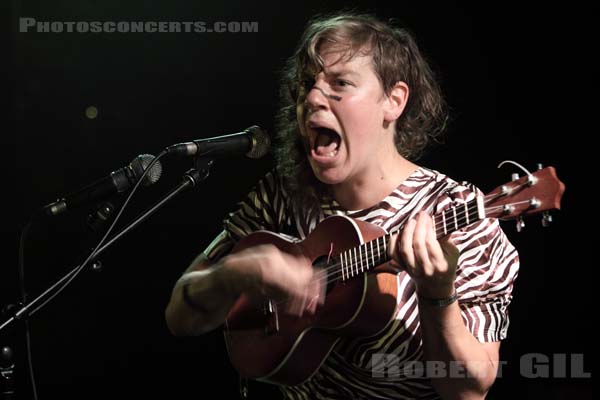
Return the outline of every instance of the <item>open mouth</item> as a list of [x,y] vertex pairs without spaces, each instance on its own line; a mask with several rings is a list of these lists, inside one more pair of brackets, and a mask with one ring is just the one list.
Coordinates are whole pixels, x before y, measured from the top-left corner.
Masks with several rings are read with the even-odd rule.
[[341,141],[341,137],[337,132],[332,129],[324,127],[313,127],[316,134],[316,138],[314,143],[313,150],[314,154],[320,157],[334,157],[337,155]]

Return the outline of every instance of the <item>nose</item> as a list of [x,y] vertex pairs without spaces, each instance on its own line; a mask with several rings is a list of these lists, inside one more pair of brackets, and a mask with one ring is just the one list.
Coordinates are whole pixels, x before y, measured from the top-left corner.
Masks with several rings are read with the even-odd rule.
[[305,102],[308,111],[313,112],[319,110],[327,109],[329,105],[328,100],[328,96],[326,92],[315,84],[312,88],[310,88],[309,92],[306,97]]

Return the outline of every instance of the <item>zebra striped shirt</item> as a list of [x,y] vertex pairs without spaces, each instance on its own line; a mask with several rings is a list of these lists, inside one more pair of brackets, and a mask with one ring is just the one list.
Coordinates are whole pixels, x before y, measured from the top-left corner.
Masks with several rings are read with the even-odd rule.
[[[376,205],[363,210],[347,211],[331,198],[323,198],[319,210],[308,211],[296,208],[287,196],[280,177],[274,172],[268,173],[239,205],[224,221],[224,229],[205,250],[206,255],[212,262],[228,253],[239,239],[254,231],[263,229],[276,232],[302,240],[325,218],[334,215],[343,215],[379,226],[389,232],[392,228],[401,226],[420,211],[425,210],[433,214],[471,200],[482,193],[475,187],[468,183],[459,184],[448,177],[436,171],[420,167],[391,193]],[[367,338],[342,338],[319,369],[307,382],[291,387],[280,387],[285,398],[294,399],[324,398],[331,399],[363,398],[380,399],[439,399],[428,378],[413,371],[392,377],[388,374],[374,374],[373,371],[385,371],[385,362],[393,362],[396,371],[405,371],[410,366],[423,359],[422,343],[414,283],[405,271],[397,274],[398,293],[396,318],[385,331]],[[519,267],[518,255],[495,219],[484,219],[451,234],[454,243],[460,251],[455,285],[459,300],[463,321],[475,338],[482,342],[500,341],[505,338],[509,322],[507,309],[512,297],[512,291]]]

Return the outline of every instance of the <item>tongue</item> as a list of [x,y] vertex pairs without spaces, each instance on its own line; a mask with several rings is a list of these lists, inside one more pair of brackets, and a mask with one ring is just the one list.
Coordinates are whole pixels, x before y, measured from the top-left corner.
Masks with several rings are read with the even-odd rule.
[[330,153],[336,150],[339,146],[340,141],[340,137],[336,133],[332,131],[319,132],[319,133],[316,139],[315,148],[315,152],[319,155],[325,155]]

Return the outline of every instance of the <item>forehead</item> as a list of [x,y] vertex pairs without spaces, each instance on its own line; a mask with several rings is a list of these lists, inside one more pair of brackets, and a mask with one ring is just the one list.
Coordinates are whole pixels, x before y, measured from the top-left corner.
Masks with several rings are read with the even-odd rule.
[[326,71],[334,72],[334,71],[351,69],[352,70],[360,70],[364,68],[372,69],[372,56],[369,54],[356,53],[352,55],[348,55],[340,52],[324,52],[320,55],[323,61],[323,66]]
[[328,74],[330,73],[334,74],[349,73],[359,74],[362,72],[374,72],[372,55],[368,48],[354,48],[350,45],[344,45],[336,43],[326,43],[319,47],[317,55],[318,59],[306,66],[306,72],[313,74],[323,71]]

